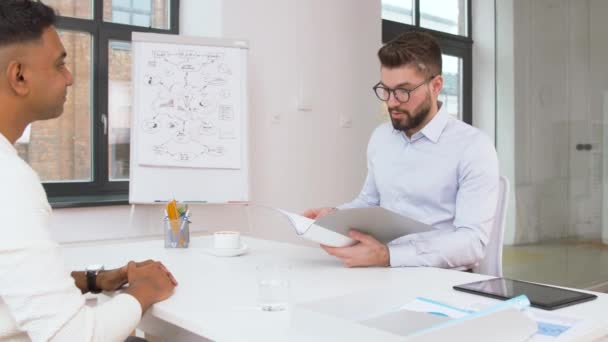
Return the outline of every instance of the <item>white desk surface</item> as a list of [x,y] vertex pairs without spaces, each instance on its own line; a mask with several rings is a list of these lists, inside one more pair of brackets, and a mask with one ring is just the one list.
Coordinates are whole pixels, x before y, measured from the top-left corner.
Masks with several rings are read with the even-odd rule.
[[[491,302],[495,300],[452,290],[453,285],[490,278],[482,275],[431,268],[347,268],[319,248],[304,247],[290,244],[244,237],[243,241],[250,247],[248,253],[238,257],[216,257],[202,253],[200,247],[210,245],[211,236],[193,238],[189,249],[164,249],[162,240],[131,241],[63,246],[63,253],[70,269],[83,269],[87,264],[102,263],[108,268],[121,266],[130,260],[155,259],[161,261],[172,271],[179,283],[173,296],[167,300],[157,304],[146,314],[142,323],[148,322],[147,327],[153,326],[170,331],[163,324],[184,329],[190,333],[216,341],[286,341],[331,339],[331,330],[340,327],[320,324],[324,318],[320,316],[318,321],[298,322],[297,328],[290,312],[263,312],[257,308],[257,285],[256,266],[267,262],[286,263],[291,266],[290,303],[301,303],[340,296],[367,292],[390,296],[404,303],[415,296],[430,296],[437,299],[478,303]],[[593,318],[608,326],[608,295],[599,294],[597,300],[561,309],[553,312],[586,319]],[[352,341],[368,339],[371,335],[366,336],[360,332],[353,331]],[[302,329],[302,323],[308,323],[309,328]],[[386,337],[378,331],[377,337]],[[403,293],[403,298],[399,298],[399,293]]]

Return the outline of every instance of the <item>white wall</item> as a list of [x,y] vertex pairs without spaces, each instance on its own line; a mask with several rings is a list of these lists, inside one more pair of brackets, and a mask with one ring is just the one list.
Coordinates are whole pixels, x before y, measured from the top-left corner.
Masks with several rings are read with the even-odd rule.
[[[340,204],[356,195],[366,174],[365,149],[371,131],[381,120],[380,107],[370,88],[378,79],[379,67],[375,54],[381,43],[380,1],[363,1],[354,6],[351,0],[258,0],[254,1],[238,0],[181,0],[180,32],[185,35],[220,37],[246,39],[249,43],[249,101],[251,128],[252,198],[254,202],[300,211],[308,207]],[[62,242],[95,239],[120,238],[160,233],[161,207],[137,207],[131,221],[129,206],[104,207],[55,210],[50,226],[55,238]],[[193,229],[248,229],[246,212],[240,206],[195,208],[193,215]],[[252,211],[255,232],[276,237],[283,235],[284,222],[264,209]],[[298,111],[298,99],[308,102],[310,111]],[[341,122],[350,120],[350,127],[342,127]]]

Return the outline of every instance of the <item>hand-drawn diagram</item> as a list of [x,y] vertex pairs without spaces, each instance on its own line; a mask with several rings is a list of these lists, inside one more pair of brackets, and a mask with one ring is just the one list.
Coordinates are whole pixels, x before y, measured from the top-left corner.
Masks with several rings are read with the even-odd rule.
[[236,52],[222,47],[163,45],[149,44],[142,52],[142,60],[135,75],[140,77],[136,80],[137,94],[137,123],[139,164],[155,166],[175,166],[209,168],[241,168],[241,105],[240,101],[242,69]]

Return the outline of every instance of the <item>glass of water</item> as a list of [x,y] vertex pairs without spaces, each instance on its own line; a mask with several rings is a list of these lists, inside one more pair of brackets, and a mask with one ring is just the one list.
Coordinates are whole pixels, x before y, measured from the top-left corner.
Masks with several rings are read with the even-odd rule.
[[286,265],[267,264],[257,266],[258,286],[258,302],[262,311],[282,311],[287,309],[289,298],[289,290],[290,286],[289,281],[290,266]]

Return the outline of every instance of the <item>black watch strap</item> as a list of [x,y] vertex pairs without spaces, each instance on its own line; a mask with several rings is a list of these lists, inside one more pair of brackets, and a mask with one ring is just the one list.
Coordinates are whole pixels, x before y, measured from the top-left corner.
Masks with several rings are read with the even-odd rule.
[[88,270],[87,269],[86,274],[87,287],[90,293],[96,294],[102,292],[102,290],[101,289],[97,287],[97,275],[101,272],[98,270]]

